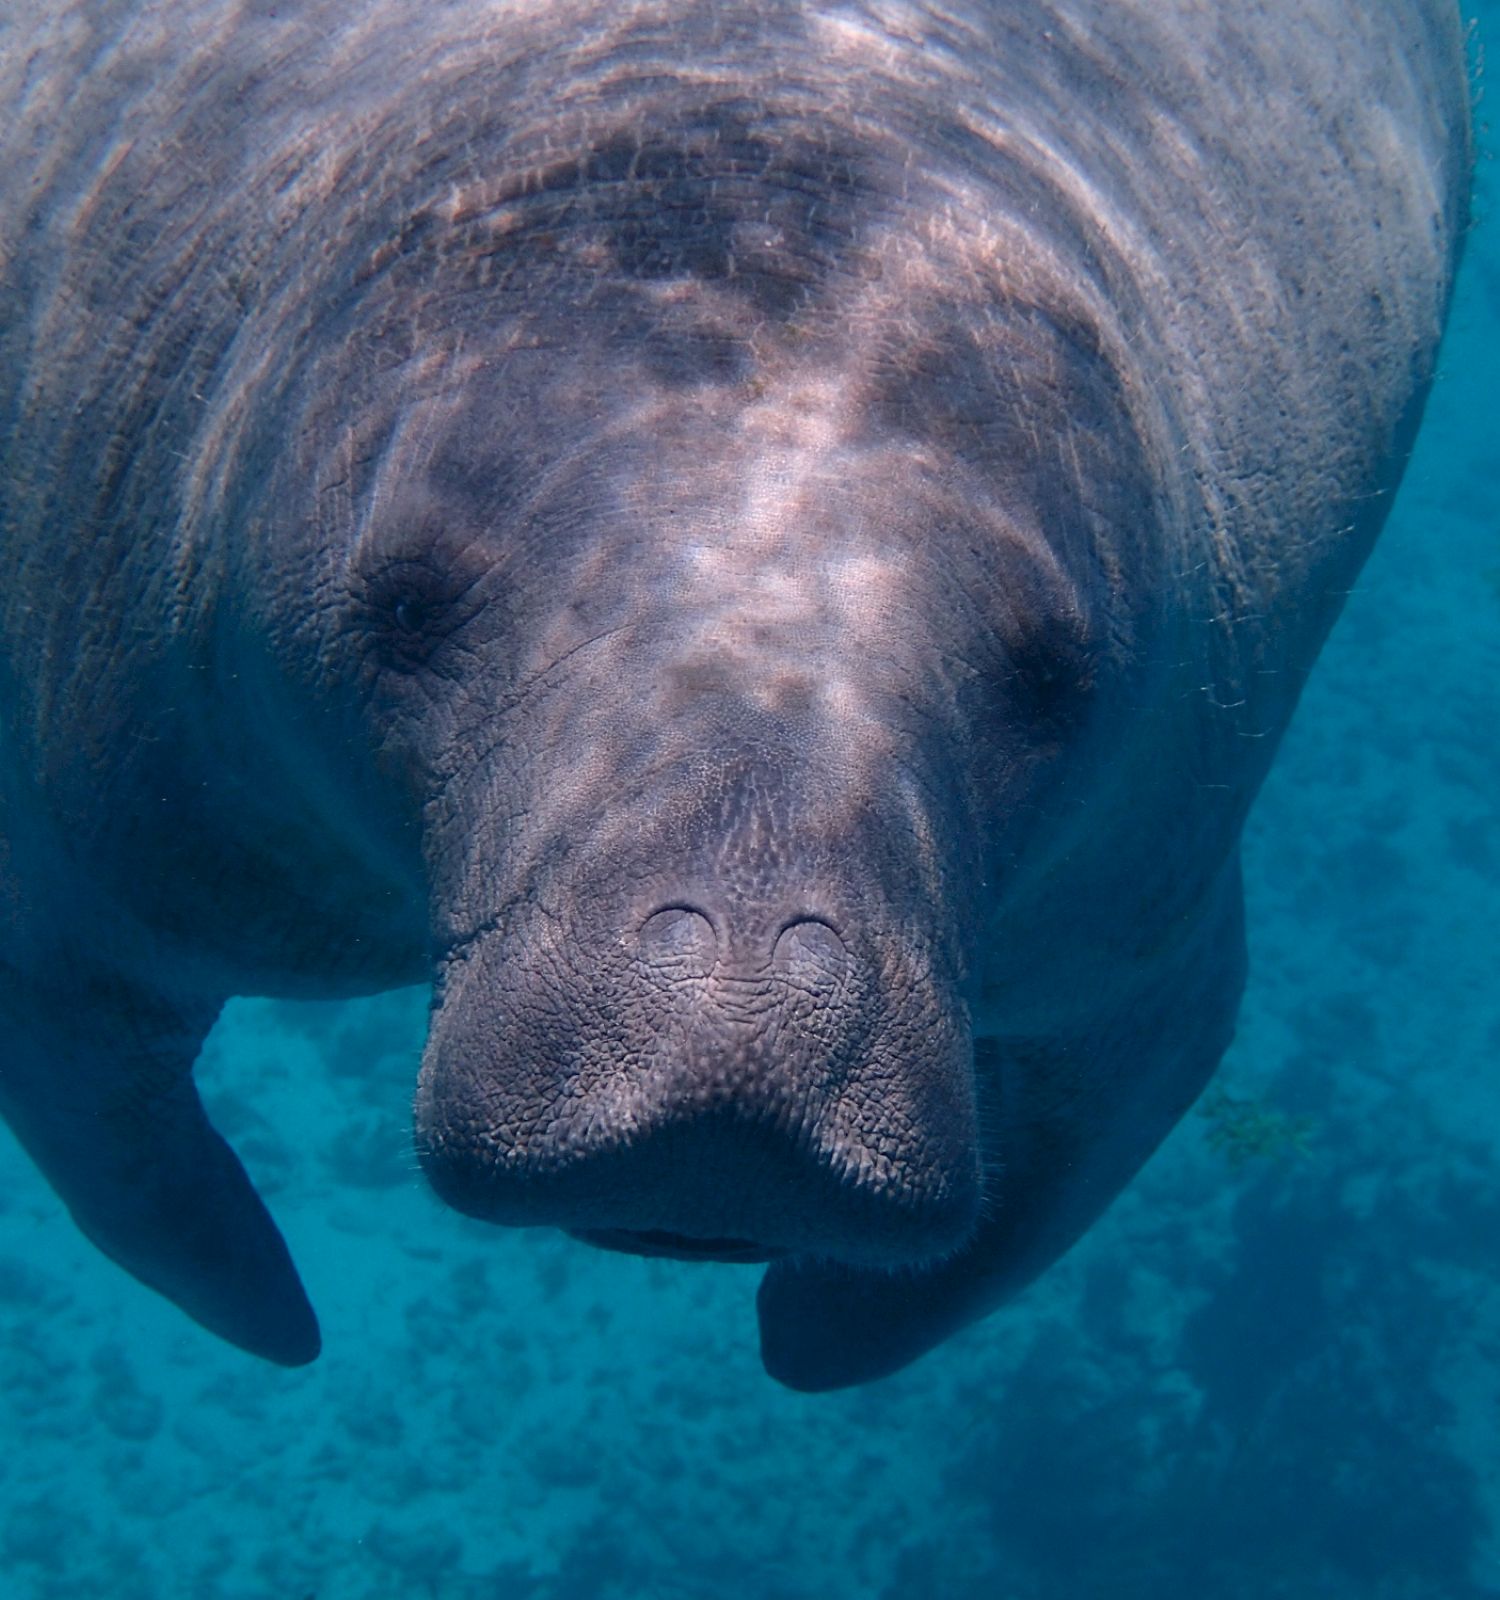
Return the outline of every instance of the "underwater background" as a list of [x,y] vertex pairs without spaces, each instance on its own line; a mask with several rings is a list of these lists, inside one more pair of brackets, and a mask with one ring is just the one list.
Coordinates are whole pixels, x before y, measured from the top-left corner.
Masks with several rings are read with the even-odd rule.
[[[0,1128],[0,1590],[6,1597],[244,1600],[606,1600],[743,1595],[765,1600],[886,1600],[929,1593],[996,1600],[1476,1599],[1500,1595],[1500,356],[1500,188],[1481,75],[1475,223],[1423,436],[1386,532],[1317,670],[1246,836],[1252,974],[1237,1038],[1213,1087],[1100,1226],[1023,1299],[892,1380],[831,1396],[795,1396],[762,1375],[752,1305],[758,1270],[609,1256],[553,1235],[494,1231],[445,1211],[423,1186],[410,1153],[408,1110],[423,1030],[425,991],[348,1005],[231,1004],[198,1069],[206,1102],[276,1213],[322,1321],[326,1353],[313,1368],[286,1373],[222,1346],[95,1254]],[[1500,36],[1500,0],[1467,7],[1491,41]]]

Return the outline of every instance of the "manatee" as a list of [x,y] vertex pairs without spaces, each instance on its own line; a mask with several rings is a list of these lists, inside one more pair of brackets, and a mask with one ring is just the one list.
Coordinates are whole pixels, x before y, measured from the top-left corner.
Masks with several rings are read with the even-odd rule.
[[766,1368],[794,1388],[826,1389],[888,1374],[1011,1297],[1082,1235],[1193,1102],[1226,1047],[1243,981],[1240,828],[1317,651],[1387,512],[1429,387],[1464,220],[1471,149],[1460,16],[1449,0],[752,0],[279,0],[8,0],[0,38],[0,1109],[85,1234],[132,1275],[247,1352],[292,1365],[317,1354],[318,1326],[278,1230],[194,1091],[193,1060],[229,996],[346,997],[432,980],[430,1031],[415,1090],[415,1147],[437,1193],[465,1214],[649,1255],[768,1264],[757,1299]]

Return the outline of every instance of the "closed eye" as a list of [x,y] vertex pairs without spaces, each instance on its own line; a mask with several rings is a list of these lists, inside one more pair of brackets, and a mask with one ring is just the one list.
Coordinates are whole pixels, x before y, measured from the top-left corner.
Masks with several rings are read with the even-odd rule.
[[383,564],[362,586],[359,606],[361,621],[380,664],[400,673],[418,670],[485,607],[494,587],[485,580],[493,576],[492,565],[474,545],[455,551],[438,538],[418,555],[397,558]]

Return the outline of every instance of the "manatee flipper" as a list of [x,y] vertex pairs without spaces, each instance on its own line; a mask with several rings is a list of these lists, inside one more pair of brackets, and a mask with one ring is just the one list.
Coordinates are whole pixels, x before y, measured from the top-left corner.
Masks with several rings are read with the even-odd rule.
[[311,1362],[321,1347],[317,1323],[282,1237],[235,1154],[210,1124],[191,1078],[191,1068],[219,1005],[177,1004],[112,976],[62,994],[57,986],[0,981],[0,1017],[7,1028],[0,1068],[0,1105],[29,1153],[91,1241],[144,1284],[165,1296],[209,1330],[256,1355],[287,1366]]
[[893,1373],[1017,1293],[1075,1243],[1135,1174],[1200,1093],[1228,1045],[1244,978],[1243,899],[1237,860],[1189,937],[1180,940],[1173,959],[1155,958],[1146,981],[1083,1035],[1042,1041],[979,1040],[975,1072],[984,1079],[986,1209],[967,1247],[934,1266],[906,1271],[870,1271],[828,1263],[787,1261],[769,1268],[757,1298],[763,1361],[769,1374],[795,1390],[819,1391],[867,1382]]

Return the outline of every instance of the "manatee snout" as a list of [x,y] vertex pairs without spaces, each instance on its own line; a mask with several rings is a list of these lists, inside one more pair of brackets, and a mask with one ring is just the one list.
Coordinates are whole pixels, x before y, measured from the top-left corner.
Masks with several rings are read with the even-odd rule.
[[603,1246],[651,1254],[743,1261],[795,1256],[884,1268],[928,1261],[958,1249],[976,1224],[980,1186],[969,1027],[944,930],[924,924],[898,871],[899,900],[868,866],[892,859],[892,830],[869,810],[864,840],[808,802],[792,806],[722,805],[723,784],[712,784],[719,798],[693,807],[668,794],[656,808],[664,820],[622,852],[608,843],[542,890],[525,896],[522,911],[458,947],[443,966],[417,1101],[417,1136],[424,1166],[440,1196],[460,1210],[493,1222],[561,1227]]

